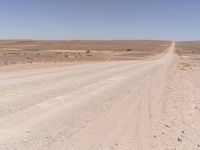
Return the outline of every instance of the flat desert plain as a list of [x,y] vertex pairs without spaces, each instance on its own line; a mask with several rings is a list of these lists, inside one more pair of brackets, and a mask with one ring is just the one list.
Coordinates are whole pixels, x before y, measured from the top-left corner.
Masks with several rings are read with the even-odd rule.
[[99,61],[122,60],[129,60],[142,58],[148,56],[152,56],[162,52],[171,44],[167,41],[27,41],[29,40],[23,41],[8,41],[2,40],[4,41],[0,41],[0,66],[5,65],[30,64],[41,63],[43,64],[48,63],[58,63],[60,62],[65,63],[78,62]]
[[0,150],[200,150],[200,56],[199,54],[200,44],[184,42],[151,41],[0,41]]

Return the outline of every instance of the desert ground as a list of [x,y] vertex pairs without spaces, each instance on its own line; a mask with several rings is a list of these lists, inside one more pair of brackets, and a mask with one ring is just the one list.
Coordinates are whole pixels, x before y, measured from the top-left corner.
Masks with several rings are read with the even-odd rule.
[[62,63],[80,62],[97,61],[123,60],[127,60],[138,59],[148,56],[152,56],[164,51],[171,43],[167,41],[110,41],[32,41],[28,40],[24,41],[25,40],[19,41],[9,41],[2,40],[0,43],[0,66],[10,65],[25,64],[34,64],[38,63],[42,64],[47,63],[47,64],[51,63],[52,64],[61,62]]
[[200,150],[200,59],[199,54],[200,44],[184,42],[152,41],[0,41],[0,150]]

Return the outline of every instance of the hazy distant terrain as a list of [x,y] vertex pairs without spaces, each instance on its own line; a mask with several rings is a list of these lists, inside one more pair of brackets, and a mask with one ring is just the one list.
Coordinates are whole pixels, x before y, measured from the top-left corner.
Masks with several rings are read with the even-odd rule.
[[83,41],[79,40],[73,41],[31,41],[26,40],[16,41],[12,40],[10,41],[2,40],[4,41],[0,41],[0,49],[12,49],[31,50],[79,50],[124,50],[128,49],[140,51],[155,51],[155,48],[159,50],[160,50],[168,44],[169,46],[170,42],[168,41],[154,41],[146,40],[148,41],[135,40],[131,41],[126,40],[122,41],[91,41]]
[[184,41],[182,42],[176,42],[176,51],[177,51],[183,54],[200,54],[200,41]]
[[164,51],[171,43],[167,41],[142,41],[136,40],[138,41],[0,41],[0,64],[12,64],[29,63],[40,62],[44,63],[51,62],[60,62],[83,61],[88,61],[109,60],[117,60],[121,59],[125,60],[134,59],[146,56],[150,56],[155,55]]

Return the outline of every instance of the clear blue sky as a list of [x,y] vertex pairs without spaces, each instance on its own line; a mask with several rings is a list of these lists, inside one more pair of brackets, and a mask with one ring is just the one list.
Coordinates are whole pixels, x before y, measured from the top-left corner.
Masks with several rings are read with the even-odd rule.
[[182,40],[200,40],[200,0],[0,0],[0,39],[159,39]]

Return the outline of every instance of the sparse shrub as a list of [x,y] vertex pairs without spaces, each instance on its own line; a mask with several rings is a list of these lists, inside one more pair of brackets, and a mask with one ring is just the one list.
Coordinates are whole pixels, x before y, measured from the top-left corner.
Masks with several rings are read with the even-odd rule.
[[94,56],[92,54],[88,54],[87,56]]
[[90,52],[90,50],[87,50],[86,53],[89,54]]
[[27,55],[26,59],[30,60],[34,60],[33,59],[32,57],[28,57]]
[[192,69],[192,68],[191,64],[181,62],[179,68],[182,70]]
[[130,49],[126,49],[127,52],[130,52],[132,50]]
[[56,55],[61,54],[63,53],[61,52],[56,52]]
[[182,57],[182,53],[176,49],[175,52],[179,55],[177,56]]
[[18,55],[16,56],[20,55],[20,52],[19,52],[15,54]]
[[184,67],[191,67],[191,65],[187,63],[182,63],[180,64]]

